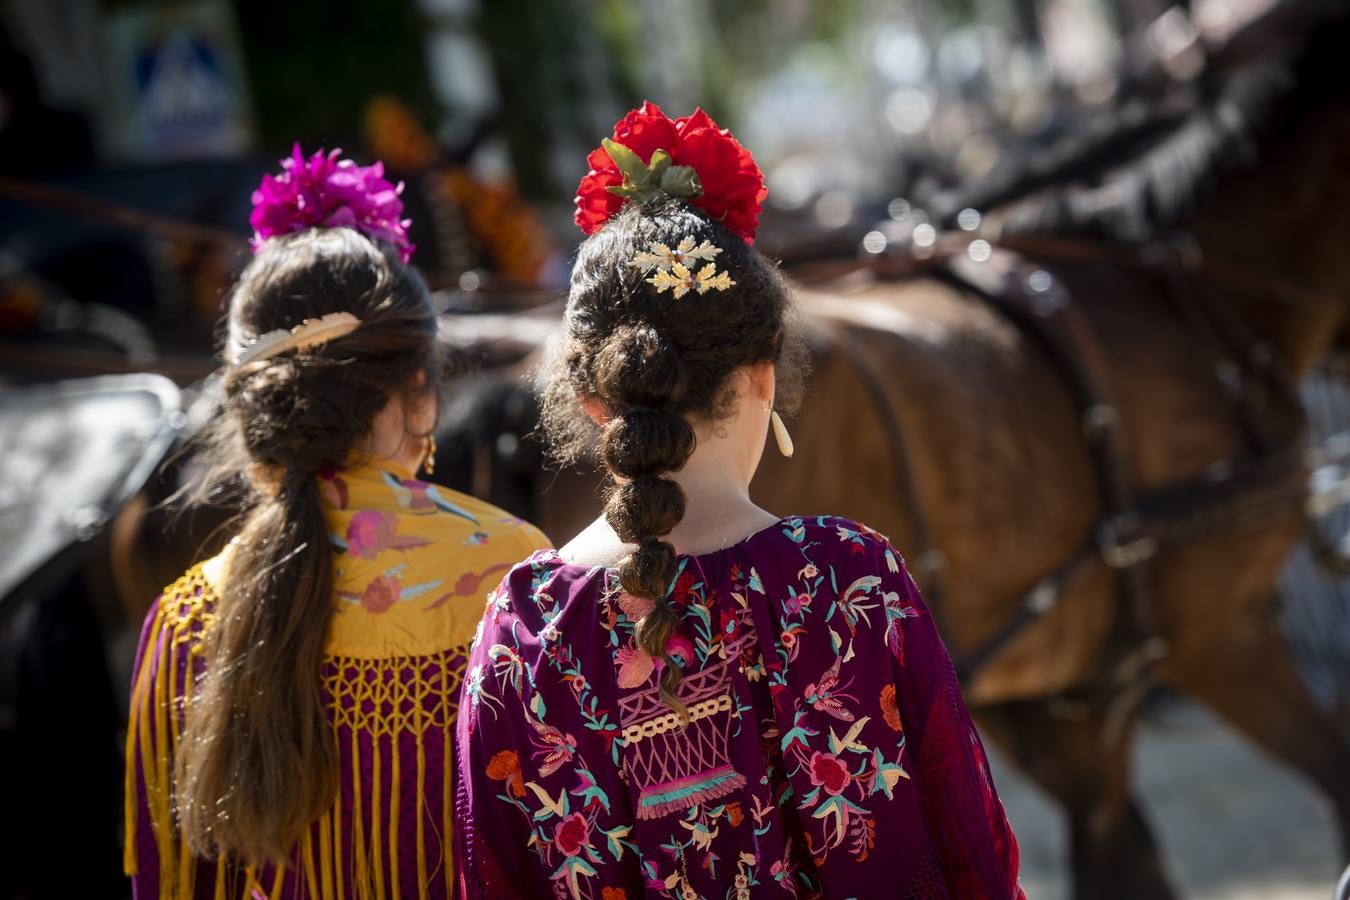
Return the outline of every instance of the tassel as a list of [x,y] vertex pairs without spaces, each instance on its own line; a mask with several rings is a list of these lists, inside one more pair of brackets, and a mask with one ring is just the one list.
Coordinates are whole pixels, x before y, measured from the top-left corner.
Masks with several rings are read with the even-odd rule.
[[[352,764],[353,803],[353,843],[355,851],[356,870],[353,876],[352,890],[355,895],[368,898],[371,894],[371,877],[364,831],[364,818],[359,765]],[[351,731],[351,758],[354,762],[360,759],[358,731],[354,726]]]
[[779,413],[775,410],[771,412],[770,417],[775,438],[780,453],[786,458],[792,458],[795,449],[790,435]]
[[[456,775],[451,743],[451,728],[449,724],[453,721],[448,690],[442,690],[441,695],[442,722],[446,723],[443,732],[442,781],[442,821],[447,831],[446,839],[441,849],[441,867],[443,871],[447,896],[455,896],[455,884],[450,850],[452,843],[448,832],[453,828],[451,814],[451,793],[453,781]],[[449,677],[445,667],[440,674],[442,682]]]
[[382,787],[381,742],[377,733],[372,729],[371,733],[372,763],[372,776],[370,814],[371,827],[370,848],[372,856],[370,861],[374,883],[374,895],[377,900],[386,900],[385,875],[385,862],[382,844]]

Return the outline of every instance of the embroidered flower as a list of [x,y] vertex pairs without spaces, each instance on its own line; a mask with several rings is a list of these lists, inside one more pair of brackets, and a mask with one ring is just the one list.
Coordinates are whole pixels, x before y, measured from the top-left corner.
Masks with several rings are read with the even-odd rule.
[[381,574],[371,581],[361,596],[361,605],[369,612],[377,614],[386,612],[390,608],[398,601],[402,588],[400,582],[392,576]]
[[561,851],[567,856],[576,856],[589,842],[589,834],[590,826],[585,817],[579,813],[573,813],[561,821],[555,828],[554,841]]
[[621,887],[611,887],[607,886],[602,888],[601,895],[601,900],[627,900],[626,890]]
[[617,683],[619,687],[627,689],[636,688],[647,682],[655,668],[655,662],[652,657],[633,647],[626,646],[620,648],[615,655],[615,661],[618,667]]
[[897,705],[895,688],[893,684],[885,684],[881,690],[879,700],[884,720],[896,732],[902,732],[902,725]]
[[630,622],[638,622],[650,612],[655,606],[654,601],[648,598],[640,597],[622,591],[618,596],[618,605]]
[[675,634],[668,639],[665,645],[665,652],[679,666],[686,667],[693,663],[695,659],[693,644],[683,635]]
[[506,782],[507,789],[513,796],[520,797],[525,796],[526,792],[521,776],[518,755],[513,750],[502,750],[495,754],[490,761],[486,769],[486,773],[490,779]]
[[811,784],[823,787],[829,794],[836,795],[841,794],[851,781],[851,777],[847,769],[841,761],[831,753],[817,751],[812,754],[809,763]]
[[730,824],[734,827],[739,826],[744,819],[744,815],[740,801],[733,801],[727,804],[726,811]]
[[348,551],[359,558],[373,559],[378,552],[382,543],[382,537],[387,531],[384,521],[384,513],[374,510],[364,510],[355,514],[347,528],[346,539]]
[[677,603],[682,605],[688,602],[692,588],[696,582],[696,578],[693,572],[686,570],[678,576],[672,595],[672,599]]
[[354,515],[348,526],[345,537],[347,551],[358,558],[372,560],[380,553],[388,549],[405,550],[426,546],[431,542],[423,538],[397,535],[399,520],[395,514],[374,510],[362,510]]
[[789,597],[784,602],[784,608],[785,612],[791,615],[797,614],[809,608],[811,601],[810,595],[803,593],[799,593]]

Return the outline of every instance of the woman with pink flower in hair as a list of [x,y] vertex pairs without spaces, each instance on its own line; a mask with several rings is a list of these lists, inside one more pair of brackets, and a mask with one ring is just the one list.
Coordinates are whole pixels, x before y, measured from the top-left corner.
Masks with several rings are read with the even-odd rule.
[[297,147],[278,176],[266,176],[253,198],[254,256],[231,293],[221,376],[224,400],[203,447],[210,464],[199,495],[236,491],[244,509],[232,544],[166,588],[147,614],[135,668],[127,743],[126,867],[137,898],[377,897],[446,898],[452,891],[453,730],[467,647],[489,589],[512,564],[546,542],[538,531],[487,504],[419,479],[435,450],[431,435],[449,368],[427,288],[408,263],[411,255],[398,187],[385,180],[380,164],[364,167],[322,152],[306,158]]
[[790,412],[801,394],[804,346],[793,329],[791,300],[778,270],[752,247],[765,186],[750,153],[701,111],[673,121],[650,103],[628,114],[593,154],[577,195],[576,220],[586,233],[572,276],[561,346],[545,376],[544,427],[562,458],[600,460],[613,480],[603,515],[562,549],[541,551],[511,571],[491,600],[471,650],[458,729],[457,859],[467,897],[677,898],[1019,898],[1018,853],[947,653],[900,555],[882,534],[842,517],[774,515],[753,504],[748,489],[771,429],[781,452],[791,457],[792,443],[778,411]]

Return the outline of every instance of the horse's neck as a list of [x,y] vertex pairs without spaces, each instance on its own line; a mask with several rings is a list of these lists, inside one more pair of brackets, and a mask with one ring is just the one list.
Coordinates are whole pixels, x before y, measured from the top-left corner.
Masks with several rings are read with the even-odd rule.
[[1268,149],[1259,163],[1229,173],[1219,180],[1184,227],[1196,237],[1208,264],[1213,290],[1245,321],[1252,334],[1267,343],[1293,374],[1303,375],[1329,350],[1344,329],[1350,309],[1350,182],[1344,175],[1350,168],[1350,110],[1330,110],[1311,117],[1277,146]]

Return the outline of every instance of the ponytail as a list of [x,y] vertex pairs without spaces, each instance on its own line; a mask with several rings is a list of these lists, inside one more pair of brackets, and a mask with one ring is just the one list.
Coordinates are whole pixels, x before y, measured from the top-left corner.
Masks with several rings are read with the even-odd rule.
[[195,854],[211,857],[228,850],[250,863],[263,863],[282,857],[312,821],[329,809],[339,780],[336,747],[325,712],[320,676],[332,605],[331,550],[314,474],[288,471],[248,515],[228,563],[224,583],[218,586],[214,621],[202,640],[204,675],[195,688],[175,764],[177,810],[182,833]]
[[[194,499],[208,503],[216,488],[243,488],[245,512],[190,671],[202,673],[187,695],[182,733],[175,751],[173,796],[182,837],[196,855],[262,864],[285,858],[308,826],[331,808],[339,783],[338,747],[325,705],[322,668],[334,607],[331,545],[316,474],[325,465],[344,463],[370,434],[375,418],[391,399],[401,398],[406,406],[443,386],[444,352],[437,343],[434,311],[422,279],[392,254],[349,228],[311,230],[268,240],[238,281],[231,304],[229,325],[236,344],[334,312],[349,312],[361,321],[358,329],[325,343],[225,368],[222,410],[203,438],[209,471],[200,481]],[[414,386],[419,372],[428,378],[425,389]]]

